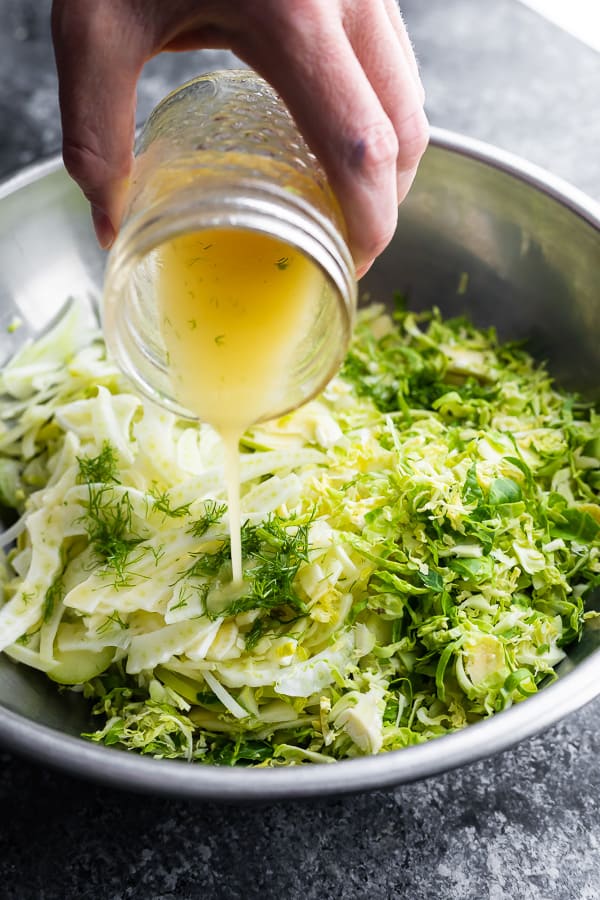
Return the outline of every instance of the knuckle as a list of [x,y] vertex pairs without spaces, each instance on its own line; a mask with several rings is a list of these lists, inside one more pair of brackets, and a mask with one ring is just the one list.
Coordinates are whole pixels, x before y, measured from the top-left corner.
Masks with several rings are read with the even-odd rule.
[[392,225],[375,235],[370,248],[370,255],[374,258],[378,256],[388,245],[394,236],[396,228],[396,221],[395,219]]
[[399,143],[398,166],[400,170],[410,170],[417,166],[429,143],[429,125],[423,109],[420,107],[402,122],[399,128]]
[[387,120],[382,122],[378,122],[363,130],[360,136],[351,141],[348,155],[350,167],[367,175],[372,172],[378,173],[382,169],[395,165],[399,150],[398,138],[390,122]]
[[292,3],[282,3],[278,0],[264,0],[260,5],[253,0],[241,0],[241,6],[237,7],[243,41],[247,41],[253,36],[264,34],[268,35],[269,39],[285,40],[286,48],[291,50],[299,33],[309,32],[317,26],[322,13],[322,9],[319,0],[296,0]]
[[83,13],[74,0],[54,0],[52,9],[51,20],[52,34],[56,46],[67,40],[70,46],[77,44],[81,47],[86,46],[92,42],[92,38],[97,35],[102,40],[102,21],[107,12],[99,5],[89,5]]
[[79,182],[84,186],[91,185],[97,179],[98,171],[103,165],[103,161],[98,153],[89,147],[75,142],[69,142],[65,141],[63,145],[63,159],[65,167],[70,176]]
[[70,175],[83,181],[88,180],[92,183],[106,179],[112,180],[127,176],[130,171],[132,158],[128,143],[124,142],[122,146],[109,147],[104,150],[97,145],[92,134],[90,141],[70,139],[65,139],[63,146],[63,158],[65,166]]
[[63,145],[63,159],[65,167],[70,176],[78,183],[89,200],[93,202],[97,194],[99,194],[107,184],[118,178],[124,177],[128,174],[129,166],[125,159],[107,161],[100,151],[91,145],[74,141],[65,141]]
[[356,255],[362,261],[372,262],[388,245],[392,239],[395,233],[397,221],[395,216],[391,223],[379,224],[373,229],[371,233],[361,235],[361,246],[356,249]]
[[271,5],[276,8],[280,8],[285,15],[288,20],[301,26],[306,22],[313,23],[321,18],[322,6],[320,0],[296,0],[292,3],[281,4],[280,0],[275,0]]

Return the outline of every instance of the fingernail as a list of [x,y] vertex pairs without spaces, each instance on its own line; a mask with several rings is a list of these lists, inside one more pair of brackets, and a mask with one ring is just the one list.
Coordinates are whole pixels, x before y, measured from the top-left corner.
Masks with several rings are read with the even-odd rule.
[[96,206],[92,206],[91,214],[96,235],[99,244],[102,249],[106,250],[110,248],[115,238],[115,231],[108,216],[103,210]]

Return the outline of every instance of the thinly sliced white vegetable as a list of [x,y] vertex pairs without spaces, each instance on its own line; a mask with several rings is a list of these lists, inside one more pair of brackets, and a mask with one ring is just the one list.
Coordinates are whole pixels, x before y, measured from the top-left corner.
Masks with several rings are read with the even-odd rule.
[[56,666],[56,660],[41,659],[39,652],[33,650],[26,646],[15,643],[4,648],[4,652],[10,658],[27,666],[38,670],[47,673]]
[[242,707],[213,675],[208,670],[203,673],[206,682],[215,695],[223,704],[228,711],[237,719],[243,719],[248,717],[248,712]]
[[346,671],[354,655],[354,648],[351,633],[346,633],[336,641],[332,647],[322,651],[304,662],[297,663],[280,672],[275,681],[275,689],[281,694],[294,697],[308,697],[322,690],[334,681],[336,673]]
[[303,485],[301,480],[294,472],[282,477],[275,475],[253,488],[244,495],[242,502],[243,515],[258,515],[265,517],[270,513],[285,505],[295,505],[299,500]]
[[[326,461],[326,457],[320,452],[311,448],[305,448],[300,450],[280,451],[269,451],[261,453],[243,454],[240,463],[240,481],[242,485],[254,479],[282,471],[286,472],[306,466],[312,466],[323,465]],[[201,477],[190,479],[172,490],[172,496],[174,504],[186,503],[191,500],[221,493],[225,490],[223,465],[221,464],[204,472]]]
[[199,627],[197,621],[185,621],[168,625],[151,632],[134,636],[131,641],[126,669],[129,674],[136,674],[145,670],[150,670],[158,665],[167,663],[171,657],[183,654],[191,643],[197,638]]
[[31,539],[32,553],[29,568],[14,597],[7,602],[0,610],[0,651],[12,644],[38,621],[42,612],[46,591],[61,570],[60,544],[49,539],[52,534],[59,535],[61,527],[60,517],[61,509],[41,509],[31,514],[27,520],[27,530]]
[[28,516],[28,513],[25,513],[15,521],[12,525],[0,534],[0,547],[5,547],[13,543],[16,539],[25,529]]
[[16,354],[0,374],[0,393],[6,393],[18,399],[23,399],[33,395],[35,391],[43,390],[57,376],[53,373],[59,372],[59,377],[64,377],[64,363],[76,350],[89,344],[98,334],[97,324],[90,314],[89,306],[80,300],[73,300],[69,304],[64,314],[60,316],[55,326],[41,337],[28,343]]
[[141,406],[141,398],[132,394],[111,394],[105,387],[100,386],[96,397],[71,402],[55,409],[55,420],[65,431],[76,435],[82,443],[101,449],[104,442],[110,443],[125,461],[131,463],[134,458],[134,447],[130,436],[133,417]]

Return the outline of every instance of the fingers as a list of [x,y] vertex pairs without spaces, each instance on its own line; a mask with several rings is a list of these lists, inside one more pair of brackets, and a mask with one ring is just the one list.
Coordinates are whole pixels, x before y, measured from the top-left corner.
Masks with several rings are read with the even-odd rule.
[[388,18],[399,42],[402,51],[408,63],[419,92],[421,103],[423,106],[425,99],[425,94],[421,80],[418,66],[412,44],[402,18],[399,6],[396,0],[383,0],[383,4],[387,13]]
[[95,227],[101,246],[109,246],[119,226],[133,149],[136,83],[144,62],[162,49],[187,49],[197,46],[230,47],[272,83],[287,104],[309,145],[321,160],[341,204],[347,222],[350,245],[361,275],[394,234],[398,202],[406,195],[427,141],[427,127],[422,107],[423,97],[414,54],[394,0],[294,0],[293,5],[276,0],[222,0],[218,4],[193,0],[173,0],[167,5],[155,0],[53,0],[53,34],[58,72],[66,167],[91,202]]
[[[414,179],[418,164],[427,144],[428,136],[428,126],[423,107],[424,94],[412,48],[395,2],[390,0],[375,4],[368,0],[356,0],[349,6],[352,13],[351,20],[346,19],[346,26],[356,54],[370,82],[393,126],[398,139],[397,174],[398,203],[404,199]],[[370,15],[369,29],[363,28],[367,4]]]
[[[343,26],[338,4],[304,0],[274,9],[267,28],[257,33],[254,28],[249,46],[235,48],[274,85],[288,106],[305,138],[322,163],[339,200],[346,219],[349,241],[359,276],[363,273],[391,239],[396,225],[398,200],[405,195],[427,142],[427,128],[417,81],[381,0],[353,0],[349,6],[361,11],[349,32],[365,62],[360,59]],[[375,33],[369,39],[359,40],[355,32],[370,34],[372,27]],[[378,7],[378,20],[372,13]]]
[[68,172],[80,186],[92,205],[92,215],[99,243],[105,248],[111,245],[120,221],[127,177],[131,169],[135,122],[135,97],[137,80],[144,61],[145,48],[138,24],[130,17],[117,14],[119,10],[109,2],[93,3],[86,0],[54,0],[52,25],[59,84],[59,93],[63,130],[63,156]]
[[241,0],[232,0],[215,9],[212,22],[206,9],[211,5],[197,0],[136,0],[53,0],[52,29],[59,84],[59,94],[63,132],[63,157],[68,172],[80,186],[92,205],[92,216],[99,243],[104,249],[111,245],[120,224],[133,157],[136,87],[143,64],[162,49],[180,50],[207,47],[230,47],[228,29],[233,26],[242,31],[243,19],[236,8],[244,6]]

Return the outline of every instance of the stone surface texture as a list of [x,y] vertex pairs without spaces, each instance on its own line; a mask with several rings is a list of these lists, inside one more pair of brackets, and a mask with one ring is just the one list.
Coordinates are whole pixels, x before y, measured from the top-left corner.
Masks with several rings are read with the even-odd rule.
[[[341,799],[238,808],[143,797],[91,785],[39,767],[2,752],[0,756],[0,900],[135,900],[298,898],[305,900],[404,898],[408,900],[598,900],[600,896],[600,767],[600,699],[545,733],[502,755],[422,783]],[[498,144],[556,172],[596,198],[600,197],[599,144],[600,57],[514,0],[406,0],[403,7],[420,60],[431,122]],[[49,0],[0,0],[0,176],[59,150],[60,130],[48,20]],[[161,56],[146,67],[139,89],[139,120],[167,90],[194,74],[233,61],[224,53]]]

